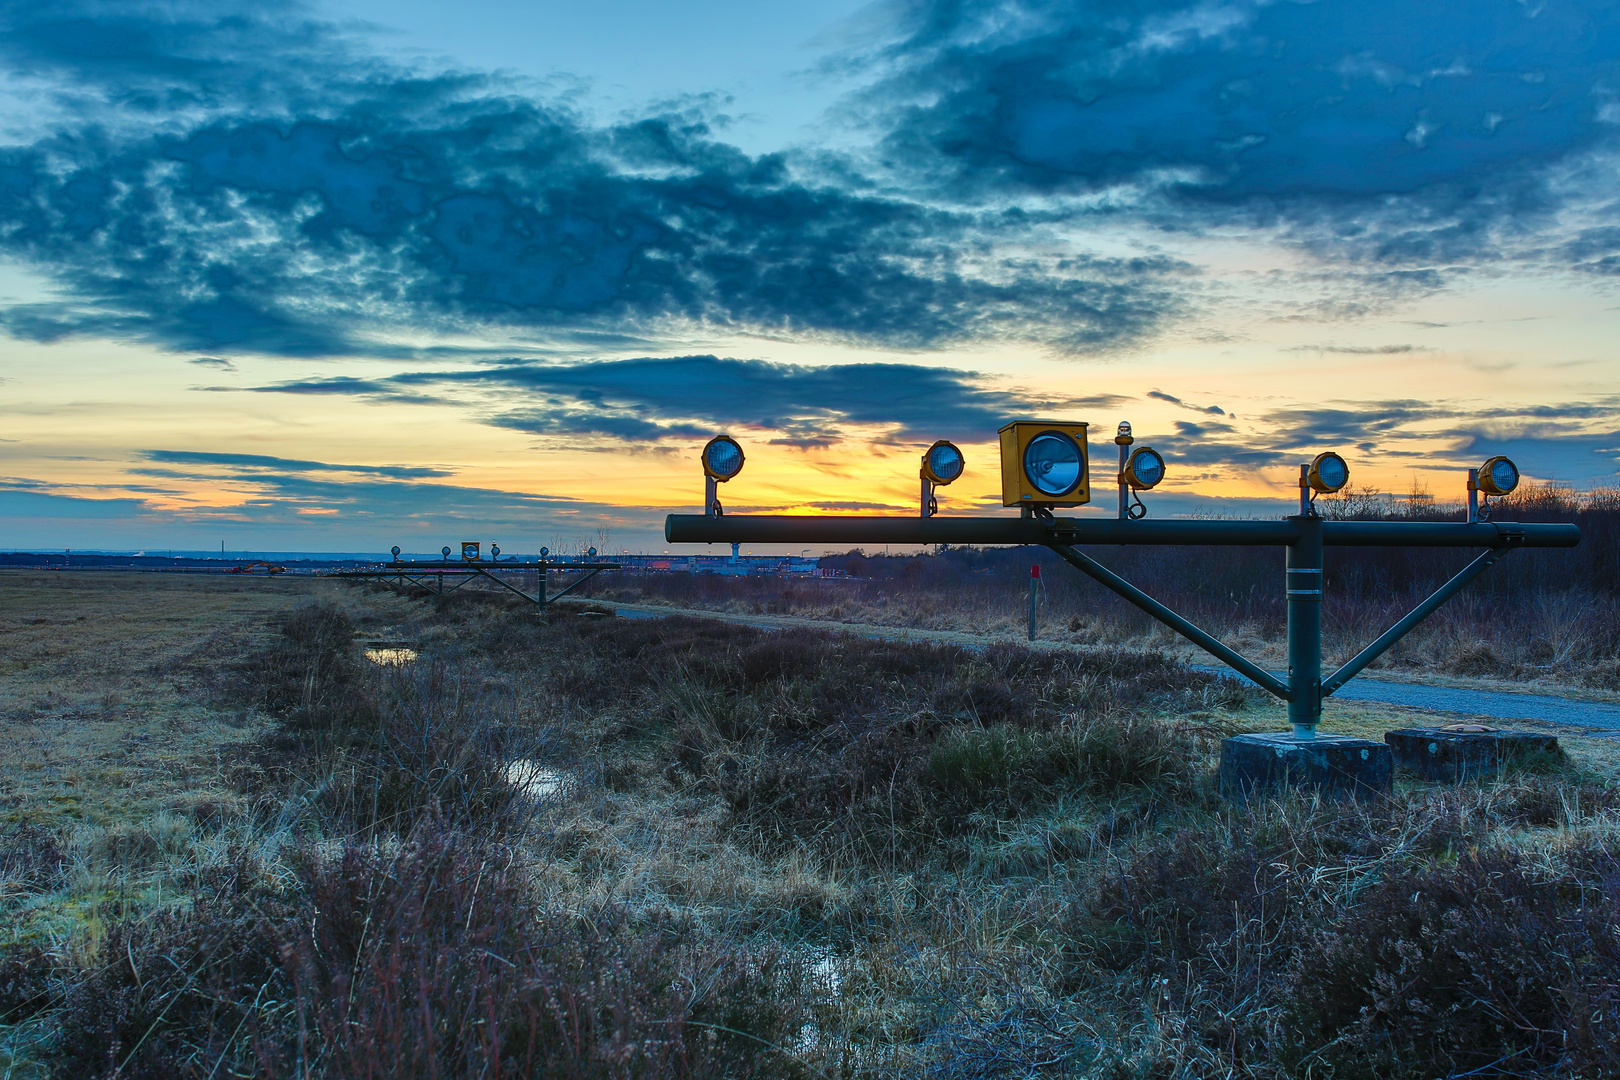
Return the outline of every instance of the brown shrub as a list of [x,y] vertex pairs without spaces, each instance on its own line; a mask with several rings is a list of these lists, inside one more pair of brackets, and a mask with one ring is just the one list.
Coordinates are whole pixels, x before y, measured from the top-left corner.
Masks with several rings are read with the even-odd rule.
[[1564,1075],[1607,1078],[1620,1073],[1620,862],[1609,852],[1587,852],[1578,870],[1547,877],[1531,869],[1519,853],[1495,850],[1465,856],[1455,866],[1398,875],[1378,885],[1337,925],[1319,930],[1296,960],[1292,1012],[1285,1028],[1296,1041],[1280,1055],[1296,1067],[1328,1065],[1338,1077],[1428,1077],[1436,1075]]
[[352,846],[334,861],[305,856],[292,887],[272,891],[238,863],[234,876],[216,882],[192,913],[114,927],[103,954],[110,961],[71,989],[52,1065],[63,1075],[132,1078],[225,1075],[300,1076],[316,1071],[347,1078],[536,1075],[561,1078],[793,1076],[798,1066],[779,1047],[791,1042],[802,1020],[791,973],[774,953],[727,946],[668,926],[636,934],[611,913],[595,919],[544,915],[532,909],[513,851],[430,829],[392,855]]

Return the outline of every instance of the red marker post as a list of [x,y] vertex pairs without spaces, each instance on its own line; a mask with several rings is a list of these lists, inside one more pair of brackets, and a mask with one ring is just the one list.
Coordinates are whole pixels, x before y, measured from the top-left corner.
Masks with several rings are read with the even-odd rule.
[[1031,566],[1030,575],[1028,611],[1028,640],[1033,641],[1036,637],[1037,591],[1041,575],[1039,563]]

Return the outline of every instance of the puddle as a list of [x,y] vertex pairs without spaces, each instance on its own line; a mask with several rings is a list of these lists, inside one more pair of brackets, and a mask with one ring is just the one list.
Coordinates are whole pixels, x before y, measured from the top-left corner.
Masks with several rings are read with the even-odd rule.
[[558,798],[570,782],[564,774],[545,767],[539,763],[528,759],[516,759],[506,766],[506,778],[524,794],[536,799],[547,800]]
[[406,647],[374,647],[365,649],[364,655],[368,661],[385,666],[401,666],[415,661],[419,655],[416,650]]

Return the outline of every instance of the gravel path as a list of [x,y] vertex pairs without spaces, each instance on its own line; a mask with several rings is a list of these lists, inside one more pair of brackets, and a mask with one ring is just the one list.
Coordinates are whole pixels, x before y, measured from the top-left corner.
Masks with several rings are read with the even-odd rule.
[[[1375,702],[1405,707],[1507,720],[1521,720],[1551,724],[1620,729],[1620,705],[1592,702],[1544,694],[1454,688],[1359,677],[1352,680],[1332,695],[1333,700]],[[1228,669],[1217,665],[1189,665],[1198,670],[1237,676]]]
[[[1620,730],[1620,705],[1592,702],[1545,694],[1443,687],[1362,677],[1352,680],[1333,695],[1334,700],[1371,702],[1476,717]],[[831,622],[787,616],[767,616],[620,604],[615,606],[622,618],[651,618],[674,615],[708,618],[765,628],[801,626],[840,631],[889,640],[927,640],[953,642],[970,646],[990,644],[994,639],[987,636],[953,631],[936,631]],[[1243,678],[1224,666],[1191,664],[1197,670]],[[1062,643],[1036,641],[1035,648],[1065,649]]]

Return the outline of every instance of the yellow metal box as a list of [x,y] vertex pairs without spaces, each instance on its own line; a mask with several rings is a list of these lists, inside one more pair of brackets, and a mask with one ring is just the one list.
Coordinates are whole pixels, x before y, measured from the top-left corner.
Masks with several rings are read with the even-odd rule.
[[1089,460],[1086,435],[1088,424],[1061,421],[1030,420],[1012,422],[999,430],[1004,506],[1072,507],[1086,504],[1090,501]]

